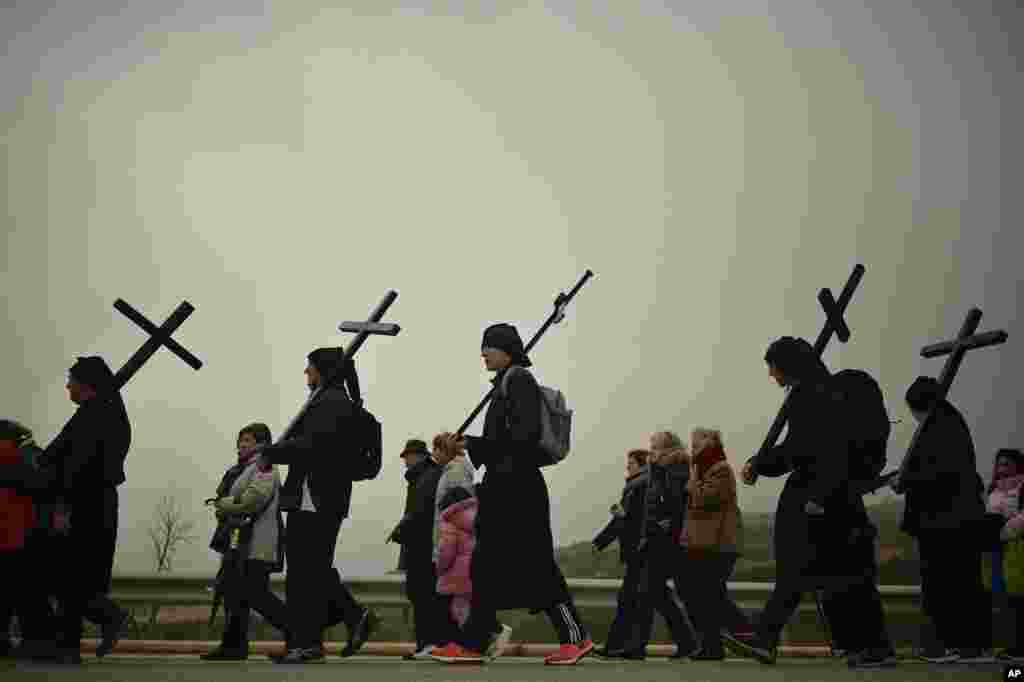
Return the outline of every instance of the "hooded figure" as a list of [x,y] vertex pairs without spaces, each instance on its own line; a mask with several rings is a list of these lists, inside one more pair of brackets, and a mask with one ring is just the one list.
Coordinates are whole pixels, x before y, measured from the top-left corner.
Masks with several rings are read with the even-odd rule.
[[353,400],[358,400],[358,385],[354,365],[350,362],[341,372],[351,395],[338,385],[338,369],[344,354],[338,348],[319,348],[307,354],[307,386],[317,393],[303,415],[285,439],[262,448],[262,456],[268,464],[288,464],[288,472],[279,497],[280,509],[288,514],[285,549],[286,579],[286,602],[289,616],[287,654],[273,657],[276,662],[291,663],[323,661],[323,629],[343,621],[348,626],[349,640],[341,655],[349,656],[355,653],[369,637],[376,623],[376,615],[355,600],[333,565],[336,544],[342,523],[349,513],[353,481],[346,459],[348,434],[352,433],[355,416]]

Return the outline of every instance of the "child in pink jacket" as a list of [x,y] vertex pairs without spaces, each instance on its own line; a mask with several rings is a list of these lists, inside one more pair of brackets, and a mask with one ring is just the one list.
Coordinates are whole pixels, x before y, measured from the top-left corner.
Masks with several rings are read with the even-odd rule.
[[478,500],[466,487],[456,487],[447,492],[441,502],[441,510],[438,555],[436,568],[438,577],[437,588],[438,594],[451,596],[450,612],[452,620],[463,626],[469,617],[472,588],[470,568],[475,541],[475,523]]

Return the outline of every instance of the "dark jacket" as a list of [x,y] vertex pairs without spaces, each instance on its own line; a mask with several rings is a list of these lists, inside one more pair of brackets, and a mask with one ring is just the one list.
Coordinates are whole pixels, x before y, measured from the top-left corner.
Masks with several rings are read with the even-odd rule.
[[[482,437],[466,437],[468,454],[475,467],[486,466],[486,472],[477,492],[479,503],[476,524],[477,535],[471,571],[474,589],[493,595],[493,606],[498,609],[545,609],[555,604],[569,601],[568,588],[554,558],[554,545],[550,519],[550,504],[546,482],[540,470],[540,390],[531,372],[522,371],[509,378],[507,397],[496,396],[488,406]],[[501,380],[504,372],[498,372],[492,381],[496,386]]]
[[[850,556],[851,536],[873,530],[861,497],[852,490],[849,472],[850,447],[844,425],[844,407],[841,395],[832,391],[827,376],[816,382],[807,382],[794,387],[789,406],[787,436],[782,442],[753,460],[756,474],[771,477],[789,475],[778,502],[774,525],[774,547],[778,580],[830,576],[837,572],[854,573],[868,568],[865,563],[873,565],[874,558],[859,551],[863,543],[856,544],[859,553]],[[824,508],[824,515],[811,517],[804,509],[809,500]]]
[[49,498],[74,504],[94,499],[106,488],[117,487],[125,481],[124,464],[131,442],[131,427],[124,404],[119,393],[108,399],[93,399],[81,404],[59,434],[45,449],[39,458],[40,473],[46,477]]
[[901,529],[912,535],[934,530],[953,531],[964,529],[981,520],[985,512],[983,496],[984,487],[976,468],[976,454],[969,428],[959,411],[947,401],[942,401],[937,407],[934,415],[923,425],[918,445],[911,454],[901,480],[905,495],[905,503]]
[[412,485],[410,501],[407,512],[400,521],[393,534],[394,540],[403,546],[406,553],[406,570],[419,568],[432,561],[433,545],[433,529],[436,494],[443,468],[432,457],[427,457],[406,471],[406,478]]
[[686,487],[689,477],[689,466],[684,463],[673,463],[666,466],[652,463],[649,467],[650,483],[646,492],[644,510],[646,518],[642,524],[647,537],[661,536],[665,537],[678,538],[684,524],[687,501]]
[[317,512],[344,518],[348,516],[352,489],[352,473],[346,467],[349,452],[346,446],[346,433],[353,430],[354,411],[352,403],[343,389],[331,387],[321,392],[296,425],[288,438],[265,448],[262,453],[273,463],[289,465],[288,473],[281,491],[280,504],[281,511],[296,511],[301,508],[303,483],[308,481],[310,495]]
[[603,550],[613,542],[619,541],[620,560],[624,563],[631,561],[639,545],[649,478],[649,468],[645,466],[627,480],[622,493],[620,505],[625,515],[613,517],[602,531],[594,538],[593,543],[598,550]]

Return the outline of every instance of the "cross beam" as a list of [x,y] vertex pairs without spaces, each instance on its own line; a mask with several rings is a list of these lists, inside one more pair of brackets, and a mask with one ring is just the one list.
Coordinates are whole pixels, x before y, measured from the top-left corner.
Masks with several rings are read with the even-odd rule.
[[397,336],[401,329],[398,324],[379,322],[398,296],[398,292],[390,289],[365,322],[344,321],[338,326],[339,331],[356,333],[356,337],[344,350],[343,357],[331,374],[324,377],[319,386],[310,396],[297,414],[291,421],[283,433],[278,442],[290,437],[291,433],[324,388],[330,385],[337,375],[351,360],[369,336],[376,335]]
[[[843,344],[850,339],[850,330],[843,317],[848,306],[865,272],[865,267],[861,264],[856,264],[837,301],[833,297],[830,289],[824,288],[819,291],[818,300],[826,315],[826,321],[813,346],[815,353],[820,357],[834,333]],[[788,409],[792,392],[789,392],[756,456],[763,454],[775,446],[788,419]]]
[[119,297],[113,307],[148,333],[150,337],[115,374],[114,390],[120,390],[161,346],[165,347],[194,369],[199,370],[203,363],[191,353],[176,342],[171,336],[192,313],[196,309],[187,301],[183,301],[162,324],[158,327]]
[[904,472],[911,455],[916,448],[926,425],[930,420],[938,403],[947,397],[953,381],[968,350],[997,345],[1007,342],[1008,334],[1003,330],[997,330],[974,335],[982,317],[982,311],[976,307],[969,310],[960,331],[955,339],[926,346],[920,350],[921,357],[928,358],[949,355],[938,380],[940,388],[939,398],[929,411],[926,417],[920,421],[910,443],[898,470],[883,475],[871,483],[868,492],[874,492],[888,484],[894,478]]

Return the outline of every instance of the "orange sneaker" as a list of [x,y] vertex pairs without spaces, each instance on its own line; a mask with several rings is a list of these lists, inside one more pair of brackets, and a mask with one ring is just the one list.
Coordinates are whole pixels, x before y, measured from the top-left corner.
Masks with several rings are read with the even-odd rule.
[[594,650],[594,642],[588,639],[578,644],[562,644],[558,651],[546,657],[544,661],[546,665],[574,665]]
[[450,642],[442,647],[434,647],[430,652],[430,658],[439,661],[447,663],[473,662],[480,663],[484,661],[484,657],[482,653],[468,649],[457,643]]

